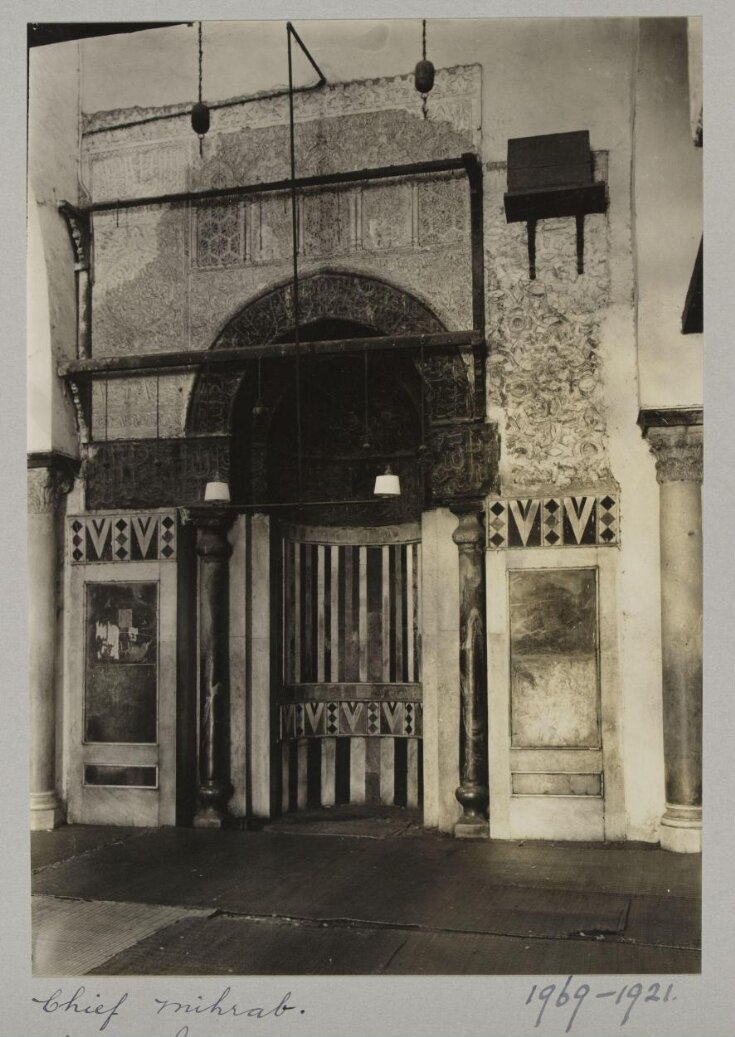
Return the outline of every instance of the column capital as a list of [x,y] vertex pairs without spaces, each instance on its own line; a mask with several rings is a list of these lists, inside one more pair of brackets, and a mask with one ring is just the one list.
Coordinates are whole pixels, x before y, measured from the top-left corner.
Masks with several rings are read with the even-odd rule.
[[231,507],[222,505],[216,502],[208,503],[203,503],[188,507],[184,513],[184,522],[190,522],[195,526],[197,533],[196,551],[199,556],[205,559],[223,559],[228,558],[231,552],[231,546],[228,541],[227,534],[235,519],[235,512]]
[[484,540],[483,509],[481,502],[468,502],[460,505],[453,505],[451,511],[459,518],[459,522],[451,537],[459,550],[466,549],[473,549]]
[[657,480],[661,484],[675,481],[702,482],[703,474],[703,427],[699,425],[674,425],[647,428],[646,436],[651,450],[655,457]]
[[72,488],[79,469],[79,461],[66,455],[52,452],[29,454],[27,458],[27,505],[29,514],[53,514],[59,507],[62,499]]

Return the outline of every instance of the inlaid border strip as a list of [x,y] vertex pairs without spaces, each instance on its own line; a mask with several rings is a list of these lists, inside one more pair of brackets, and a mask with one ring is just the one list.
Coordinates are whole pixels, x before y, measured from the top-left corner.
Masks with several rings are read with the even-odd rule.
[[135,561],[175,561],[177,556],[177,520],[175,511],[160,512],[114,513],[99,513],[67,517],[67,542],[68,558],[72,564],[81,564],[105,562],[112,563]]
[[516,548],[578,546],[616,546],[619,542],[619,494],[615,491],[606,492],[595,495],[573,493],[566,495],[519,498],[488,498],[486,502],[487,549],[493,551]]
[[346,700],[326,702],[315,700],[296,703],[284,703],[279,708],[281,740],[298,739],[307,737],[422,737],[423,710],[421,701],[384,701]]

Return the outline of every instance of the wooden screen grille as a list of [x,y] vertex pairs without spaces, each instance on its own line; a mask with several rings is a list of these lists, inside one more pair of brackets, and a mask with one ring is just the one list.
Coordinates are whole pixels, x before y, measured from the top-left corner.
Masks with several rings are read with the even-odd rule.
[[283,812],[339,804],[376,804],[418,808],[422,800],[422,724],[420,608],[421,543],[413,541],[363,544],[310,542],[287,538],[283,539],[283,677],[279,716],[281,747],[281,805]]
[[361,546],[284,541],[284,586],[283,673],[286,686],[308,683],[411,683],[420,681],[419,599],[420,595],[420,543]]

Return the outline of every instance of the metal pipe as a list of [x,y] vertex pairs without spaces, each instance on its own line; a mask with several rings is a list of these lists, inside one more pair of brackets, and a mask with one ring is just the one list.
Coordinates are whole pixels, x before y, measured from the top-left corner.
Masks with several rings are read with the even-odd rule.
[[294,320],[295,372],[296,383],[295,402],[296,437],[297,441],[297,482],[300,495],[303,482],[302,449],[301,379],[300,348],[299,334],[300,328],[298,262],[298,220],[295,163],[295,133],[291,35],[296,35],[289,21],[287,27],[287,39],[289,102],[290,180],[292,227],[293,300]]
[[[287,33],[295,38],[305,56],[306,56],[319,78],[317,86],[326,84],[326,78],[313,57],[290,21],[287,24]],[[292,88],[289,89],[292,93]]]
[[[216,368],[228,367],[240,369],[253,360],[282,358],[295,355],[296,343],[267,343],[262,345],[206,350],[83,358],[67,361],[58,367],[58,376],[80,382],[99,376],[143,375],[151,371],[190,370],[205,367],[207,371]],[[484,336],[473,329],[464,331],[317,341],[310,344],[312,355],[359,355],[367,352],[428,350],[438,352],[445,350],[473,351],[484,346]]]
[[[484,211],[482,166],[474,153],[466,153],[462,156],[465,161],[469,187],[470,203],[470,238],[471,256],[473,327],[484,336],[485,330],[485,279],[484,256]],[[474,388],[474,407],[477,416],[483,416],[486,408],[486,386],[485,355],[484,351],[475,353],[474,364],[475,383]]]
[[[172,204],[244,196],[290,190],[292,181],[289,179],[235,186],[228,188],[215,188],[184,192],[175,192],[154,196],[102,201],[79,207],[81,213],[113,211],[150,205]],[[466,160],[460,157],[347,171],[336,173],[315,175],[296,179],[296,187],[300,190],[308,188],[421,175],[427,175],[454,172],[466,172]]]
[[[216,507],[218,511],[227,512],[243,513],[248,511],[263,512],[278,508],[323,507],[329,505],[364,505],[368,504],[379,505],[384,505],[386,502],[385,498],[372,497],[365,499],[335,499],[319,501],[311,501],[297,500],[277,502],[265,502],[244,504],[222,504],[217,502]],[[195,506],[182,504],[177,507],[181,512],[186,513]],[[208,506],[199,504],[199,509]]]

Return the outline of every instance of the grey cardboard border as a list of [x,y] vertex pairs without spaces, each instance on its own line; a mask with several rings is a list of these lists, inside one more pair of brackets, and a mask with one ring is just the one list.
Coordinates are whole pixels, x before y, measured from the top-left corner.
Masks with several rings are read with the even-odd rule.
[[[729,412],[735,393],[735,380],[730,341],[735,297],[730,281],[733,212],[726,200],[732,178],[733,10],[718,0],[700,0],[696,7],[671,2],[625,3],[620,0],[561,2],[442,0],[364,0],[359,6],[327,0],[257,3],[252,0],[208,0],[207,5],[175,0],[128,0],[121,4],[88,0],[0,0],[3,18],[0,46],[3,92],[3,145],[0,149],[3,269],[2,500],[2,729],[3,827],[2,880],[3,905],[0,1037],[23,1034],[78,1037],[99,1032],[95,1019],[41,1017],[30,997],[49,994],[59,984],[30,977],[26,636],[24,439],[25,435],[25,22],[87,20],[321,18],[459,17],[704,15],[707,111],[706,178],[707,289],[705,544],[705,878],[703,975],[675,978],[678,997],[675,1010],[631,1024],[628,1033],[724,1036],[734,1033],[732,982],[735,935],[731,878],[735,851],[730,767],[735,741],[732,700],[734,555],[730,525],[734,501]],[[546,1019],[538,1032],[522,1006],[531,983],[523,977],[243,978],[227,980],[242,1002],[266,1002],[288,990],[307,1013],[294,1019],[243,1024],[191,1022],[189,1037],[233,1037],[238,1033],[294,1033],[302,1037],[381,1037],[449,1033],[495,1037],[525,1037],[534,1032],[562,1033],[564,1022]],[[222,991],[222,980],[151,979],[86,980],[87,991],[108,1000],[128,991],[125,1020],[116,1020],[105,1033],[119,1037],[176,1037],[178,1024],[155,1019],[145,1007],[155,995],[193,999]],[[619,1019],[601,1010],[587,1015],[582,1033],[619,1033]],[[70,995],[76,984],[63,982]]]

